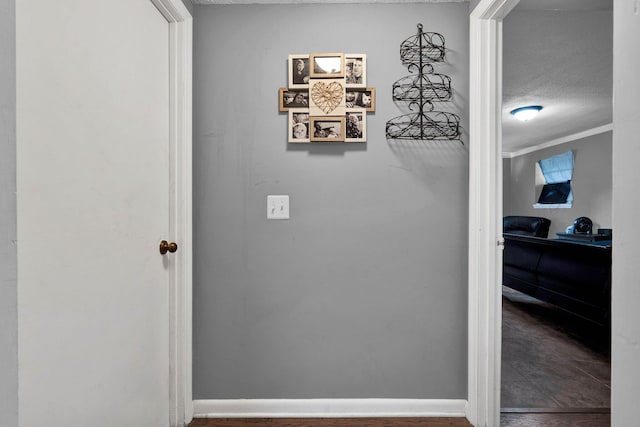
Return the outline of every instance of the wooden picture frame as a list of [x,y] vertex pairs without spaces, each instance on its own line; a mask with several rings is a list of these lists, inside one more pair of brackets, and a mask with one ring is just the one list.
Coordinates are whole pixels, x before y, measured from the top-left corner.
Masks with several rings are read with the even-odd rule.
[[288,57],[288,86],[290,89],[299,88],[308,88],[308,81],[310,77],[309,54],[290,54]]
[[309,117],[309,109],[295,109],[289,109],[288,130],[288,143],[310,143],[310,137],[311,127]]
[[362,53],[311,53],[307,54],[290,54],[287,61],[288,75],[288,86],[279,88],[278,95],[278,108],[280,112],[287,113],[288,120],[287,129],[288,143],[338,142],[357,143],[365,143],[367,138],[367,113],[375,111],[376,90],[372,87],[367,87],[367,55]]
[[363,88],[351,88],[347,87],[345,96],[346,98],[345,103],[347,110],[354,108],[364,108],[368,112],[375,112],[375,105],[376,93],[375,88],[371,87]]
[[309,55],[310,74],[310,78],[344,78],[345,74],[345,57],[344,53],[313,53]]
[[345,137],[344,142],[349,143],[359,143],[366,142],[367,137],[366,133],[367,125],[366,127],[367,114],[366,110],[361,108],[362,109],[353,109],[347,110],[345,118]]
[[301,89],[279,88],[279,112],[286,112],[293,108],[309,108],[309,93],[308,89]]
[[310,121],[310,142],[344,142],[345,138],[345,116],[323,117],[317,117],[311,116]]
[[366,64],[366,54],[345,54],[345,82],[347,88],[351,87],[366,88],[367,81],[366,72],[367,69]]

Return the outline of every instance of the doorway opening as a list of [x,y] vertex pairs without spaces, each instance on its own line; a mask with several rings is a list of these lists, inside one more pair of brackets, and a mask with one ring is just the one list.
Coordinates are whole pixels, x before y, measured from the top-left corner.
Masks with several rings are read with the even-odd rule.
[[[500,395],[501,425],[542,424],[556,420],[563,422],[588,422],[599,425],[610,425],[610,279],[611,239],[607,243],[580,235],[566,236],[576,217],[590,217],[594,224],[592,235],[611,228],[612,80],[612,55],[613,33],[612,2],[606,1],[576,7],[558,2],[543,4],[521,0],[502,21],[502,73],[503,216],[512,218],[539,217],[551,221],[547,235],[540,237],[513,237],[505,227],[504,278],[502,289],[501,391]],[[535,206],[540,188],[535,185],[535,167],[538,161],[569,151],[575,158],[572,186],[576,197],[571,208]],[[510,116],[509,110],[529,104],[543,105],[542,115],[530,122],[521,123]],[[595,264],[603,263],[603,275],[599,276],[586,265],[578,265],[572,260],[574,252],[583,257],[592,250]],[[585,295],[590,280],[599,290],[598,295]],[[550,263],[555,263],[557,271],[549,270]],[[599,245],[597,249],[583,247]]]
[[470,133],[473,137],[469,152],[470,159],[469,238],[469,286],[468,397],[467,418],[476,425],[500,425],[500,409],[502,298],[501,276],[504,241],[502,230],[503,223],[502,100],[503,20],[517,4],[519,0],[482,0],[477,2],[470,15],[470,72],[471,76],[470,99]]

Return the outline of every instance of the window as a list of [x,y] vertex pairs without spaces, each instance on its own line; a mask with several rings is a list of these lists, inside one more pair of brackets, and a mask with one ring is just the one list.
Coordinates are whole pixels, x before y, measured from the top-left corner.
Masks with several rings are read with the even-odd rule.
[[537,203],[532,206],[535,208],[569,208],[572,206],[573,196],[571,184],[573,172],[574,162],[573,152],[570,151],[538,161],[536,167],[537,171],[536,182],[536,188],[542,187],[540,191]]

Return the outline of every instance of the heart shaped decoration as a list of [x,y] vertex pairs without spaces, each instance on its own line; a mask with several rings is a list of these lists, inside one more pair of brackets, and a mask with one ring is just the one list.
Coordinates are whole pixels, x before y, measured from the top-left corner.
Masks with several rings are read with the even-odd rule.
[[327,114],[329,114],[339,106],[344,96],[344,87],[339,83],[334,81],[327,84],[323,82],[318,82],[314,84],[311,90],[311,98],[314,104]]

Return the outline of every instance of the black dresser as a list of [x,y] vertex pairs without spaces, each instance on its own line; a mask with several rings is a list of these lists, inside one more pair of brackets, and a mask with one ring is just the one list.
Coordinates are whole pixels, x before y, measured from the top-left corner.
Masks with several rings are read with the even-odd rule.
[[587,320],[608,333],[610,326],[611,265],[612,255],[611,240],[590,241],[586,240],[552,239],[504,233],[505,242],[503,264],[503,285],[517,290],[538,299],[555,305]]

